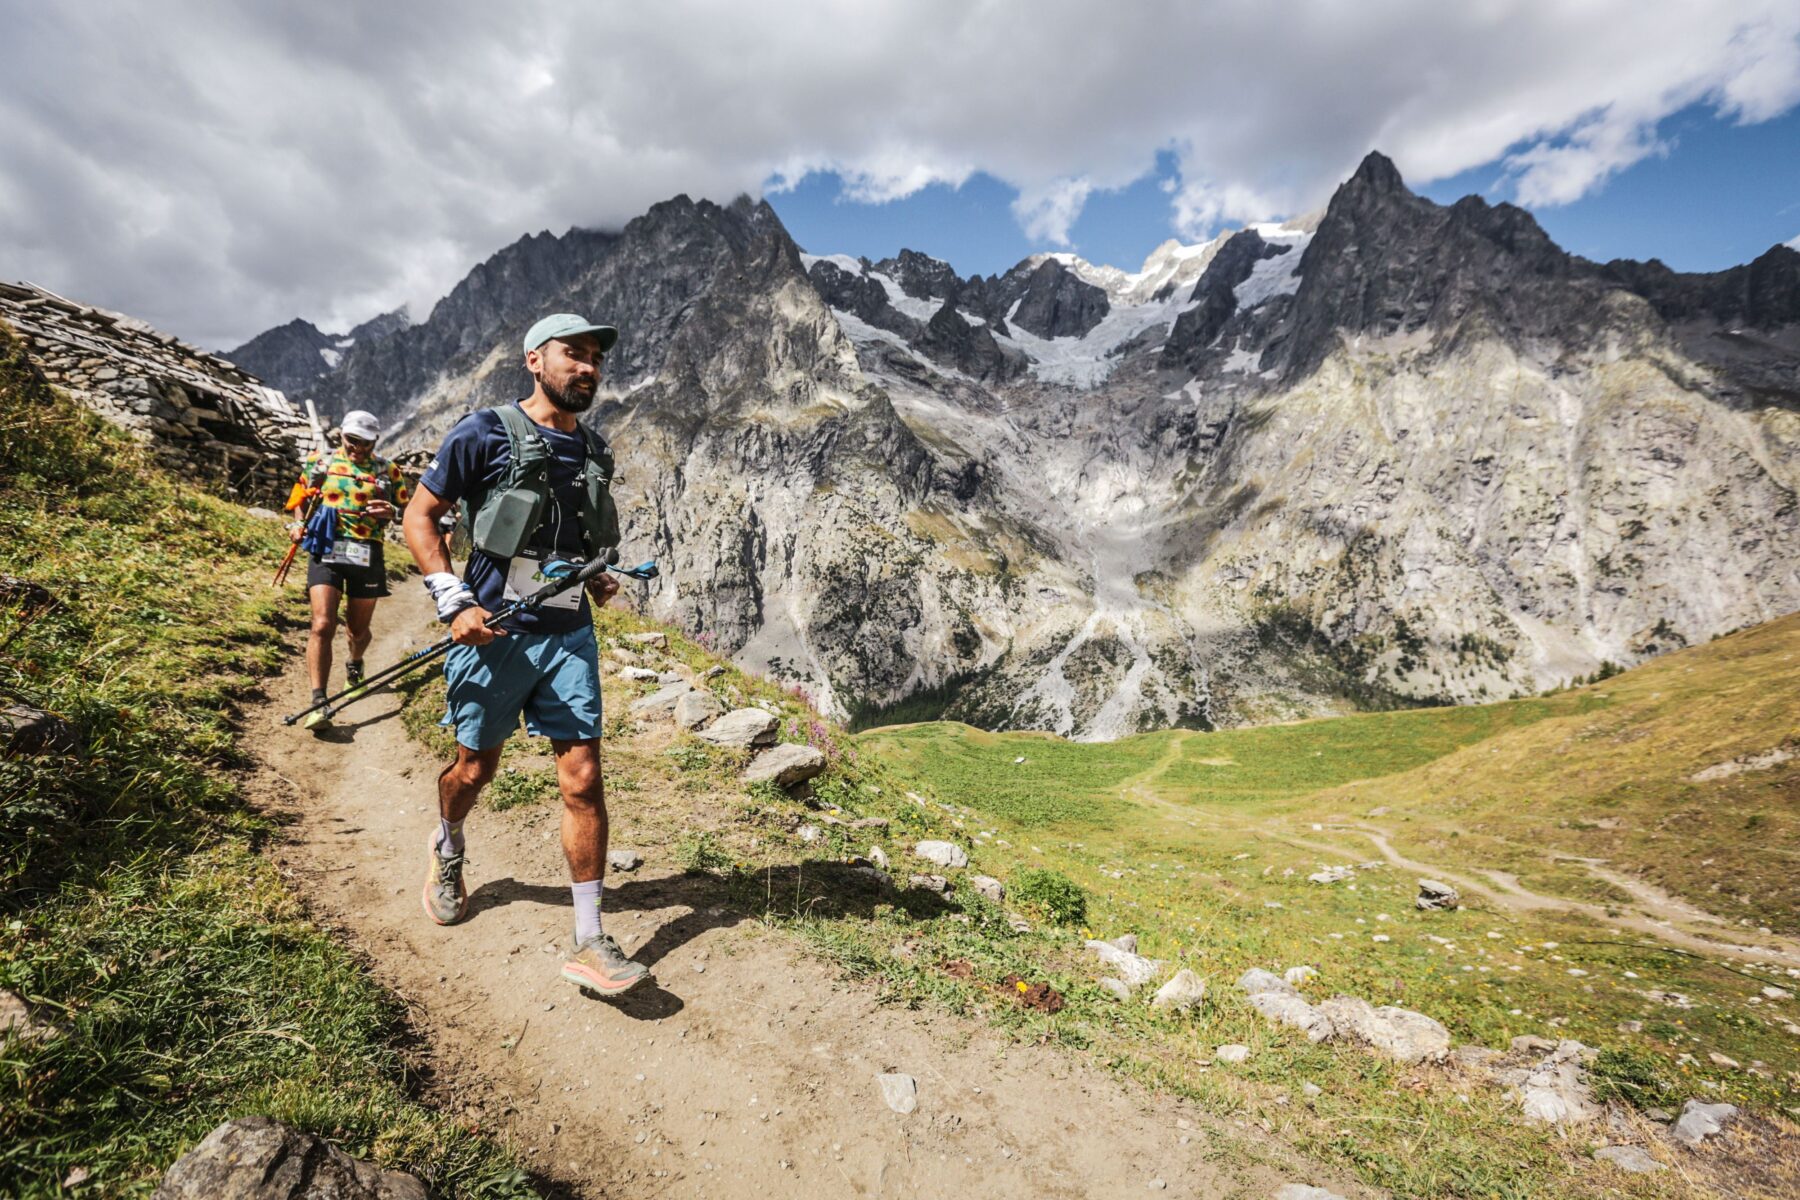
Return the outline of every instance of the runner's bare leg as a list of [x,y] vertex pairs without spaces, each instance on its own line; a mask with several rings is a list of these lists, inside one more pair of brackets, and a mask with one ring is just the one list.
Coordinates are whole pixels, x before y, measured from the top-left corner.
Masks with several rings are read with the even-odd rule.
[[332,661],[333,643],[338,621],[338,607],[342,590],[321,583],[310,588],[311,622],[307,651],[307,661],[310,685],[316,691],[325,691]]
[[350,662],[362,662],[372,638],[372,619],[378,600],[373,598],[365,599],[352,598],[347,600],[345,608],[345,623],[348,635]]
[[482,789],[495,775],[501,755],[501,746],[482,751],[473,750],[458,743],[456,757],[440,774],[438,782],[441,819],[460,826],[472,809]]
[[562,843],[572,882],[600,881],[604,877],[609,830],[604,795],[598,738],[573,741],[552,739],[559,783],[564,805],[561,823]]

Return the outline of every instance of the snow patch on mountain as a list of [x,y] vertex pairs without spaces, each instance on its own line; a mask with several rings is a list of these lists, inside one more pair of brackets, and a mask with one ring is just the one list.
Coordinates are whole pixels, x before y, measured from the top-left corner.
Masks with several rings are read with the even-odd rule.
[[1006,316],[1011,336],[995,335],[998,342],[1016,347],[1030,359],[1032,375],[1044,382],[1092,390],[1104,383],[1118,364],[1117,352],[1147,331],[1160,327],[1166,336],[1178,316],[1193,305],[1187,289],[1178,289],[1165,300],[1128,306],[1115,305],[1085,337],[1040,338],[1012,322],[1019,305],[1016,301]]
[[1267,227],[1255,226],[1266,242],[1289,245],[1289,251],[1257,262],[1247,280],[1237,286],[1234,293],[1239,311],[1247,311],[1279,295],[1291,294],[1298,290],[1300,279],[1299,272],[1300,258],[1313,235],[1288,230],[1282,226]]

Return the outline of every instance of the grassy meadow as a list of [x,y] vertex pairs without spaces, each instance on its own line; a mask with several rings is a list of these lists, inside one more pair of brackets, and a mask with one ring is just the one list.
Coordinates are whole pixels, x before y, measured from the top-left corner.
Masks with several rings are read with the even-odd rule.
[[[1800,993],[1800,960],[1683,947],[1629,925],[1643,905],[1594,870],[1639,874],[1720,920],[1691,915],[1671,923],[1670,936],[1791,950],[1792,898],[1778,884],[1793,851],[1796,762],[1694,783],[1705,768],[1791,743],[1800,617],[1698,646],[1593,686],[1482,707],[1409,710],[1227,732],[1165,731],[1099,745],[936,722],[847,734],[774,685],[729,668],[708,683],[727,703],[761,702],[781,712],[781,738],[824,748],[833,763],[806,800],[738,781],[742,756],[622,715],[629,700],[653,688],[608,676],[608,784],[632,843],[717,879],[721,902],[799,936],[894,1003],[984,1016],[1024,1040],[1061,1044],[1160,1090],[1197,1099],[1246,1131],[1203,1152],[1249,1156],[1271,1134],[1401,1197],[1782,1196],[1800,1184],[1800,1003],[1763,997],[1765,986]],[[1504,1049],[1516,1035],[1578,1039],[1601,1052],[1593,1083],[1629,1116],[1699,1098],[1734,1101],[1754,1113],[1734,1157],[1694,1153],[1660,1176],[1630,1176],[1590,1159],[1591,1148],[1620,1138],[1597,1124],[1560,1132],[1523,1124],[1511,1097],[1456,1066],[1403,1068],[1356,1047],[1314,1044],[1257,1016],[1231,985],[1247,968],[1316,969],[1304,992],[1315,1000],[1339,992],[1419,1010],[1448,1025],[1456,1042]],[[1109,997],[1082,939],[1131,932],[1146,955],[1195,970],[1209,985],[1201,1012],[1178,1018]],[[909,874],[937,871],[907,853],[924,836],[966,845],[972,860],[946,899],[907,885]],[[1424,875],[1464,887],[1460,911],[1420,912],[1412,902]],[[1736,909],[1712,885],[1731,874],[1770,882]],[[626,612],[601,616],[602,642],[656,626]],[[1002,906],[979,898],[965,877],[978,871],[999,877],[1011,890]],[[712,656],[671,630],[668,660],[705,668]],[[879,845],[892,861],[890,887],[857,870]],[[1328,886],[1307,881],[1320,867],[1349,865],[1354,876]],[[1252,1048],[1238,1067],[1214,1059],[1227,1042]],[[885,817],[886,830],[851,830],[855,816]],[[438,704],[427,683],[417,733]],[[549,796],[547,775],[518,791]],[[548,771],[520,754],[522,774]]]
[[0,572],[45,585],[55,596],[48,608],[0,601],[0,691],[66,718],[79,733],[81,752],[0,759],[0,982],[59,1032],[46,1040],[0,1039],[0,1196],[149,1195],[167,1164],[222,1120],[267,1113],[329,1137],[352,1153],[419,1172],[441,1196],[527,1196],[537,1192],[505,1149],[437,1114],[417,1096],[416,1049],[399,1002],[376,986],[346,949],[309,923],[296,896],[260,849],[276,830],[245,801],[237,727],[263,679],[286,662],[282,633],[304,627],[297,588],[277,593],[268,583],[287,541],[281,526],[175,482],[150,465],[136,446],[35,378],[0,325]]

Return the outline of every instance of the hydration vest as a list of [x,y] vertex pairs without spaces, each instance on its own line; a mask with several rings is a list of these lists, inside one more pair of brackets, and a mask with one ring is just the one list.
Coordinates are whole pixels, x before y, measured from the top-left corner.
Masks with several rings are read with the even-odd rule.
[[[533,420],[515,403],[494,406],[507,433],[510,449],[506,475],[483,495],[475,506],[468,497],[461,502],[462,514],[475,548],[494,558],[510,559],[526,548],[541,525],[550,502],[549,468],[552,451]],[[616,506],[609,492],[616,466],[611,450],[599,435],[578,424],[585,452],[579,477],[580,497],[577,519],[585,554],[590,558],[618,545],[621,539]]]

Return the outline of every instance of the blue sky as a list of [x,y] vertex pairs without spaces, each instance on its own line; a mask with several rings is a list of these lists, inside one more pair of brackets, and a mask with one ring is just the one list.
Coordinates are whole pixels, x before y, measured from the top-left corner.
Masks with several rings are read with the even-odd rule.
[[[1572,204],[1538,206],[1533,213],[1560,246],[1590,259],[1658,257],[1680,271],[1712,271],[1750,260],[1777,243],[1800,237],[1800,108],[1759,124],[1740,125],[1696,104],[1663,120],[1656,131],[1667,152],[1647,157],[1599,183]],[[934,183],[903,199],[868,204],[848,199],[836,174],[815,172],[790,191],[769,193],[768,199],[798,242],[809,252],[887,257],[905,246],[948,261],[963,275],[999,273],[1033,252],[1069,249],[1092,261],[1134,270],[1154,247],[1176,233],[1170,188],[1178,177],[1175,158],[1159,154],[1154,171],[1119,191],[1093,193],[1072,227],[1068,247],[1027,238],[1011,209],[1018,191],[980,171],[959,188]],[[1474,192],[1494,201],[1514,199],[1505,157],[1427,184],[1408,179],[1414,190],[1442,204]]]

